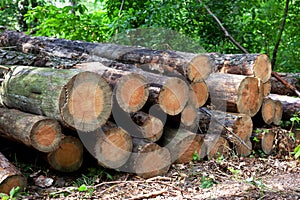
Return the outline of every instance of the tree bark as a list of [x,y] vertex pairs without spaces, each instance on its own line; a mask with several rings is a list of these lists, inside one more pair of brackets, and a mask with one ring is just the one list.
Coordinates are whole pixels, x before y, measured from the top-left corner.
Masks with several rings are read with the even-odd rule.
[[135,138],[133,138],[133,151],[129,160],[128,165],[131,165],[132,170],[139,176],[144,178],[148,178],[161,175],[165,175],[168,171],[170,167],[171,163],[171,157],[170,153],[168,149],[164,147],[160,147],[158,144],[141,139]]
[[212,73],[206,81],[209,89],[210,97],[210,101],[212,105],[213,105],[218,109],[225,110],[229,112],[234,112],[246,114],[250,115],[251,117],[255,115],[259,110],[261,106],[262,102],[262,93],[259,79],[252,77],[248,77],[241,75],[237,75],[218,73]]
[[3,65],[18,65],[31,66],[42,67],[63,68],[69,68],[78,63],[79,61],[64,58],[54,57],[42,55],[36,55],[28,53],[27,54],[22,52],[13,51],[1,50],[0,48],[0,64]]
[[[273,77],[270,79],[271,83],[271,93],[283,95],[287,95],[292,96],[294,95],[294,91],[287,87],[279,81],[274,77]],[[300,90],[300,73],[294,73],[296,74],[288,73],[277,73],[281,76],[280,77],[293,86],[298,90]]]
[[61,141],[58,148],[51,152],[47,155],[48,162],[52,168],[58,171],[63,172],[73,172],[78,170],[81,166],[83,162],[83,146],[80,140],[75,137],[71,136],[65,136]]
[[102,43],[94,43],[78,41],[73,41],[62,39],[58,39],[42,37],[31,37],[22,33],[6,30],[0,36],[0,46],[16,46],[17,50],[26,53],[40,54],[49,56],[70,58],[71,59],[94,61],[102,60],[102,57],[112,60],[128,63],[136,64],[138,67],[165,74],[180,74],[192,81],[197,81],[206,79],[211,72],[211,62],[208,56],[182,52],[170,51],[153,50],[140,47],[121,46],[121,45]]
[[261,150],[267,155],[271,154],[271,152],[272,152],[275,139],[275,133],[271,130],[273,129],[256,129],[258,130],[254,132],[251,138],[252,143],[253,145],[253,149],[256,150]]
[[205,141],[206,148],[208,153],[215,146],[220,136],[227,138],[231,143],[233,143],[238,154],[244,156],[251,154],[251,149],[248,149],[240,142],[227,131],[229,130],[234,133],[251,148],[251,142],[249,145],[249,141],[252,134],[253,127],[253,123],[250,116],[243,114],[231,113],[227,113],[220,111],[214,110],[210,110],[211,116],[208,115],[200,110],[198,111],[199,118],[199,130],[201,134],[207,134]]
[[20,191],[23,191],[27,184],[27,180],[26,179],[16,167],[8,161],[8,160],[0,151],[0,193],[4,193],[9,195],[11,189],[18,187],[20,187]]
[[203,142],[203,140],[201,136],[195,133],[193,133],[187,130],[181,129],[175,130],[177,129],[171,129],[166,127],[164,133],[162,137],[161,146],[165,147],[170,151],[171,157],[171,162],[180,163],[187,163],[193,160],[193,156],[197,154],[199,156],[203,153],[201,153]]
[[282,120],[287,121],[289,121],[293,114],[299,114],[300,112],[300,98],[290,97],[290,96],[274,94],[270,94],[268,97],[276,101],[280,101],[282,106]]
[[41,68],[17,66],[14,67],[6,74],[5,79],[2,84],[3,88],[1,95],[3,103],[7,107],[19,109],[23,111],[46,116],[57,119],[67,126],[82,131],[92,131],[99,127],[106,122],[111,112],[111,103],[112,95],[110,86],[107,83],[101,76],[91,72],[81,72],[77,70],[58,70],[47,68]]
[[23,112],[13,109],[0,108],[0,136],[15,140],[24,144],[32,147],[42,152],[48,152],[52,151],[57,148],[63,136],[61,130],[59,123],[55,120],[47,117],[35,115]]
[[263,83],[267,82],[270,79],[272,70],[271,64],[270,60],[268,56],[264,54],[222,54],[210,53],[210,58],[215,62],[216,68],[212,71],[217,72],[242,75],[249,76],[253,76],[261,79]]

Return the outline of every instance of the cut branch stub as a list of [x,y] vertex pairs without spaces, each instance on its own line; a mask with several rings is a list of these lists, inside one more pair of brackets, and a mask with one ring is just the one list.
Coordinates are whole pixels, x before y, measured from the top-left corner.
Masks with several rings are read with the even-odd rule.
[[48,152],[52,151],[57,148],[63,136],[61,130],[59,123],[54,119],[42,116],[35,115],[23,112],[13,109],[0,108],[0,136],[15,140],[24,144],[28,146],[31,146],[38,150],[42,152]]
[[247,114],[251,116],[251,117],[255,115],[259,110],[261,106],[262,102],[262,96],[261,92],[262,88],[260,85],[259,79],[252,77],[247,77],[242,75],[238,75],[218,73],[212,73],[206,81],[209,89],[210,95],[210,99],[211,103],[217,107],[223,105],[224,107],[220,109],[222,109],[226,106],[228,112],[235,112]]
[[221,54],[211,53],[209,54],[211,58],[212,59],[213,59],[216,65],[214,72],[218,72],[225,73],[242,75],[249,76],[253,76],[258,78],[262,80],[263,83],[267,82],[271,77],[271,75],[272,69],[270,60],[268,56],[264,54]]

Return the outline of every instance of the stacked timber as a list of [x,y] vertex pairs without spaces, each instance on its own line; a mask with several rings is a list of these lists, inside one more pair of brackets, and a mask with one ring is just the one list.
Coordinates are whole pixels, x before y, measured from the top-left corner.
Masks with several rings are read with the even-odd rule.
[[[52,168],[62,172],[70,172],[78,170],[82,164],[84,150],[88,151],[96,160],[100,166],[134,173],[145,178],[166,174],[172,163],[189,163],[197,154],[199,158],[215,158],[221,155],[228,156],[233,152],[241,156],[250,156],[252,149],[261,149],[267,154],[271,154],[276,136],[265,131],[253,132],[253,127],[262,126],[278,125],[282,114],[285,118],[284,102],[276,100],[272,94],[271,65],[268,56],[264,54],[220,54],[212,53],[199,55],[185,52],[155,50],[139,47],[65,40],[43,37],[31,37],[20,32],[4,31],[0,36],[0,46],[10,46],[13,51],[0,50],[0,60],[4,73],[0,95],[2,105],[7,108],[0,109],[1,122],[0,127],[0,135],[18,141],[47,154],[47,160]],[[72,130],[76,130],[78,134],[68,135]],[[253,140],[260,140],[260,144]]]

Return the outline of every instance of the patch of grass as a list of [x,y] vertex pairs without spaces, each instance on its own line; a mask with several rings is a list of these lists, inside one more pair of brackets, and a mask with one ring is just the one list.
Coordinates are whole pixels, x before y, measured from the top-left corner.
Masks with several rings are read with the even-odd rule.
[[213,179],[207,176],[202,176],[200,182],[201,183],[200,186],[202,189],[209,188],[211,188],[212,187],[214,183]]

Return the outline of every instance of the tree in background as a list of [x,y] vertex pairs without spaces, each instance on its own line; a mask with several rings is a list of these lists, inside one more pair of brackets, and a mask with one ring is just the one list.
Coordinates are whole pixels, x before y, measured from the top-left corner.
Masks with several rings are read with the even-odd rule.
[[[131,34],[131,43],[127,40],[127,44],[141,44],[142,37],[148,37],[152,34],[160,35],[159,39],[154,39],[149,43],[143,43],[153,48],[162,48],[159,43],[163,44],[169,48],[183,47],[182,43],[170,45],[171,38],[166,38],[172,31],[185,36],[190,39],[185,43],[193,43],[185,51],[196,51],[199,46],[199,52],[203,52],[203,48],[209,52],[232,53],[242,53],[239,49],[228,40],[218,25],[205,9],[203,5],[196,0],[101,0],[91,0],[87,1],[79,0],[60,1],[42,0],[4,0],[0,4],[0,25],[38,35],[57,37],[75,40],[83,40],[97,42],[111,41],[116,42],[124,42],[124,36]],[[222,1],[216,0],[207,0],[203,3],[208,6],[221,21],[231,35],[246,49],[251,53],[267,53],[272,59],[272,53],[276,43],[281,24],[285,6],[285,1],[269,0],[226,0]],[[300,34],[300,0],[291,0],[285,26],[278,49],[275,70],[300,72]],[[19,17],[14,17],[14,13],[18,13]],[[151,33],[143,30],[153,30]],[[58,6],[60,2],[64,6]]]

